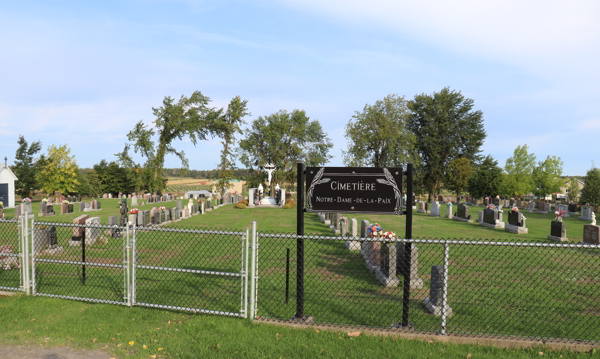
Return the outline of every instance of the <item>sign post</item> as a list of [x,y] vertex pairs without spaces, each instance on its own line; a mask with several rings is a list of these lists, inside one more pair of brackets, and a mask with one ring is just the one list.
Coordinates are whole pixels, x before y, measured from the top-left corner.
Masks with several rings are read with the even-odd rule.
[[[304,167],[302,163],[297,163],[297,172],[297,268],[296,319],[304,319],[304,212],[327,213],[357,213],[398,215],[407,214],[406,223],[406,239],[412,239],[412,206],[413,198],[412,173],[413,165],[408,164],[406,173],[402,168],[331,167]],[[408,325],[408,315],[410,288],[411,243],[406,243],[404,262],[407,268],[403,268],[404,280],[403,313],[402,326]],[[407,193],[406,208],[403,208],[403,177],[407,174]],[[304,195],[304,173],[306,177],[307,193],[305,202]]]

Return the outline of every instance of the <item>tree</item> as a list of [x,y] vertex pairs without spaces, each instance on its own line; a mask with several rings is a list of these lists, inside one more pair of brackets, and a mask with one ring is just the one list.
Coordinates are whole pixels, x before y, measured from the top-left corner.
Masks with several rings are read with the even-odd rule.
[[449,189],[455,192],[458,197],[467,187],[469,179],[473,176],[473,168],[471,160],[464,158],[459,158],[452,161],[449,166],[447,178],[445,182],[445,186]]
[[[161,192],[166,187],[166,178],[164,174],[164,159],[167,154],[174,154],[180,159],[184,168],[188,168],[188,162],[183,151],[177,151],[172,145],[172,141],[176,139],[183,140],[186,136],[195,146],[198,140],[205,140],[208,135],[212,136],[218,131],[216,120],[222,112],[208,107],[211,98],[203,95],[198,90],[189,97],[182,96],[176,104],[171,97],[164,97],[163,106],[153,109],[153,113],[156,118],[153,122],[155,129],[149,127],[141,121],[136,124],[133,130],[128,133],[128,140],[133,142],[134,152],[139,152],[147,159],[141,176],[150,192]],[[120,161],[130,161],[127,151],[129,148],[127,144],[124,152],[117,154]],[[158,143],[155,145],[151,137],[158,134]]]
[[18,142],[19,146],[16,152],[14,165],[12,170],[18,179],[15,183],[15,192],[22,198],[31,197],[33,193],[38,187],[35,174],[36,174],[36,165],[34,162],[34,155],[41,150],[41,142],[37,141],[28,146],[28,144],[24,137],[20,134]]
[[219,173],[219,191],[223,197],[226,191],[230,186],[230,182],[233,178],[233,171],[235,168],[235,152],[233,147],[235,146],[235,135],[242,133],[241,125],[244,124],[243,117],[251,114],[247,110],[248,100],[241,100],[240,96],[237,96],[231,100],[226,112],[217,120],[218,132],[223,141],[223,149],[221,153]]
[[282,179],[289,189],[295,183],[296,169],[295,163],[302,162],[309,166],[317,166],[325,164],[331,157],[328,152],[333,146],[332,142],[324,132],[318,120],[311,120],[303,110],[294,110],[290,113],[280,109],[280,111],[265,117],[260,117],[254,120],[251,127],[245,131],[245,138],[239,142],[240,161],[249,168],[259,169],[263,165],[270,161],[280,169],[274,172],[271,184],[273,190],[276,183]]
[[75,156],[70,155],[71,152],[67,145],[58,146],[52,145],[48,148],[48,157],[42,156],[39,161],[40,165],[36,178],[41,187],[46,194],[52,195],[56,192],[63,194],[69,194],[77,192],[79,182],[77,178],[78,169],[75,160]]
[[495,196],[499,194],[502,186],[502,169],[498,166],[498,162],[489,154],[476,168],[472,177],[469,179],[468,190],[471,195],[477,198],[488,196]]
[[349,143],[347,152],[343,150],[344,162],[347,166],[362,167],[368,166],[373,167],[400,166],[416,160],[414,151],[415,137],[411,132],[406,129],[406,123],[409,113],[406,100],[396,95],[388,95],[383,100],[379,100],[373,105],[366,104],[362,112],[356,111],[345,127],[345,136]]
[[128,193],[133,189],[129,185],[129,181],[126,169],[119,166],[118,162],[111,162],[109,163],[103,159],[97,164],[93,166],[95,172],[99,178],[100,182],[100,191],[103,193],[111,193],[116,194],[120,192]]
[[423,176],[423,184],[428,188],[430,200],[435,197],[446,175],[447,169],[452,161],[457,158],[466,158],[473,161],[478,159],[478,154],[486,136],[483,124],[483,113],[479,111],[473,111],[474,101],[463,96],[458,92],[452,91],[446,87],[438,93],[416,95],[414,99],[408,102],[408,107],[412,112],[407,123],[407,127],[416,137],[416,149],[420,157],[420,165]]
[[592,168],[587,173],[585,178],[584,187],[581,194],[580,203],[585,204],[589,204],[593,206],[598,210],[600,207],[600,169]]
[[544,197],[550,194],[560,192],[560,188],[562,184],[561,176],[563,163],[560,159],[560,157],[552,156],[548,156],[546,160],[538,162],[538,166],[534,168],[533,173],[534,186],[535,186],[534,192],[535,196]]
[[573,177],[569,179],[568,192],[569,200],[573,202],[576,198],[580,196],[580,192],[579,181],[574,177]]
[[528,153],[528,147],[526,144],[522,146],[517,146],[514,151],[513,156],[507,159],[504,169],[506,173],[504,187],[507,194],[513,196],[520,196],[528,194],[532,192],[534,188],[533,177],[532,175],[535,168],[536,155]]

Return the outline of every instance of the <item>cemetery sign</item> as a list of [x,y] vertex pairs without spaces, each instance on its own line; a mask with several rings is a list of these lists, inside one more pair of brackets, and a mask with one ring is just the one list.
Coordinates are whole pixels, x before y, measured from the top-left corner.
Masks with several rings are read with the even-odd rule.
[[403,213],[402,206],[402,196],[403,172],[402,168],[374,168],[352,167],[306,167],[307,200],[306,211],[310,212],[383,213],[399,215]]

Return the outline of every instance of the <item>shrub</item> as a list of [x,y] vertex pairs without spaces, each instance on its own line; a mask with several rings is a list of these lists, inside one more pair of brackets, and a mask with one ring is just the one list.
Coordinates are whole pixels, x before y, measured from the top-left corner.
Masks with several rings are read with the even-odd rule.
[[245,209],[247,207],[245,203],[241,201],[242,202],[238,202],[235,206],[235,208],[240,209]]
[[289,204],[290,203],[286,204],[282,207],[285,209],[290,209],[294,208],[294,206]]

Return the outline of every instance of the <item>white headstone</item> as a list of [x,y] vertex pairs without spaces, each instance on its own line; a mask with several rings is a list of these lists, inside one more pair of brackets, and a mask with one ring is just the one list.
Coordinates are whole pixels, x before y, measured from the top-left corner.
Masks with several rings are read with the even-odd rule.
[[[85,243],[88,244],[94,244],[97,238],[100,234],[102,229],[98,228],[86,228],[85,231]],[[100,225],[100,218],[98,217],[92,217],[87,219],[86,218],[85,224],[88,225]]]

